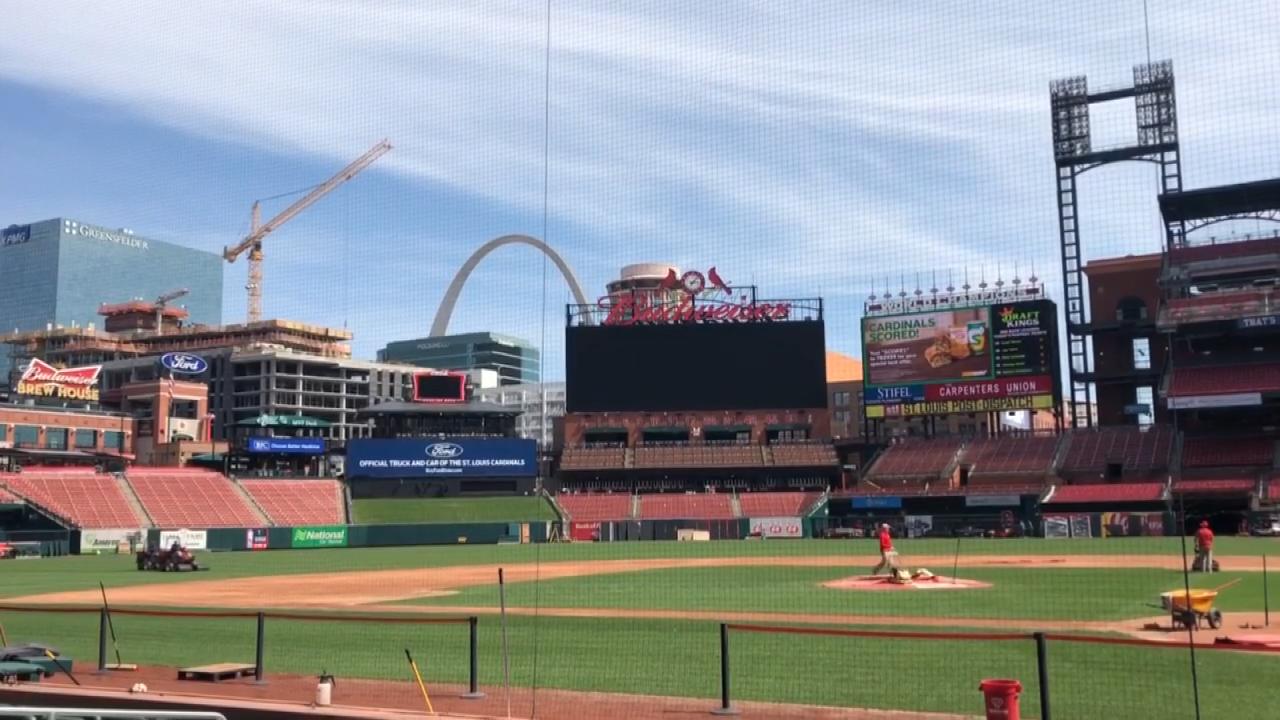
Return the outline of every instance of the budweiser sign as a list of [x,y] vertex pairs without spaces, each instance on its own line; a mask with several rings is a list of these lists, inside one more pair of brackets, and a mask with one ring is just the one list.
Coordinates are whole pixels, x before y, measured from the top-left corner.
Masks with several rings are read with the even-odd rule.
[[783,321],[789,319],[793,305],[787,302],[757,302],[744,294],[735,300],[734,291],[713,266],[705,275],[698,271],[689,271],[678,277],[673,268],[659,284],[659,289],[676,296],[648,293],[629,293],[601,297],[596,306],[605,313],[603,324],[614,326],[687,323],[694,324]]
[[100,365],[66,369],[58,369],[38,359],[33,359],[21,377],[17,387],[17,394],[58,398],[59,399],[95,402],[99,401],[98,377],[102,369]]

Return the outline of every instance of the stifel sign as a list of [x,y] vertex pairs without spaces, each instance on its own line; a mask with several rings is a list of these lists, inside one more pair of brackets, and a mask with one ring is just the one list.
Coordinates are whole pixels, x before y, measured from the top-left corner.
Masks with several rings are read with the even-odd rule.
[[20,378],[17,388],[17,394],[24,395],[50,397],[58,399],[99,402],[98,378],[102,368],[100,365],[66,369],[58,369],[38,359],[34,359]]

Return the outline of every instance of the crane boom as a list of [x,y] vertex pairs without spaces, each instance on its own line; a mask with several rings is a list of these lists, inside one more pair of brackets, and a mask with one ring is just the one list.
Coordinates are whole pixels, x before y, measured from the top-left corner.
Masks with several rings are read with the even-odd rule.
[[393,148],[386,139],[374,145],[371,149],[327,180],[316,187],[265,223],[259,223],[259,204],[255,201],[252,211],[251,232],[235,246],[224,248],[223,257],[228,263],[233,262],[248,250],[249,254],[249,282],[245,285],[248,292],[248,322],[257,322],[261,320],[262,263],[262,242],[265,237],[340,185],[352,178]]

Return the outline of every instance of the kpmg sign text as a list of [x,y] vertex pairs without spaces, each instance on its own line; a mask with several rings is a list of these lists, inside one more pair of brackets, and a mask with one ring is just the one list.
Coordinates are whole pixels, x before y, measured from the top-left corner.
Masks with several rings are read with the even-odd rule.
[[419,439],[353,439],[347,444],[346,473],[350,478],[478,477],[501,477],[534,476],[537,471],[535,441],[519,439],[487,439],[459,438],[451,440]]
[[323,438],[302,437],[296,438],[261,437],[249,437],[247,444],[248,453],[261,454],[285,454],[308,455],[319,455],[325,453],[325,442]]
[[31,225],[15,226],[17,225],[3,229],[0,233],[0,246],[8,246],[22,244],[29,242],[31,238]]

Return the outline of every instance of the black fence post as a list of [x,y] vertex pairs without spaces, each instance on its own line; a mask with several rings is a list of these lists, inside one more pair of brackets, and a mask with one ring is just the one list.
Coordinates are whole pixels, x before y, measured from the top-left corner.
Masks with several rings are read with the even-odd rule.
[[1041,720],[1050,720],[1050,700],[1049,681],[1047,665],[1047,641],[1044,632],[1037,632],[1033,634],[1036,644]]
[[1269,627],[1269,580],[1267,560],[1267,554],[1262,555],[1263,575],[1264,614],[1264,626]]
[[265,613],[260,610],[257,614],[255,665],[255,684],[266,684],[264,677],[265,624]]
[[106,674],[107,654],[107,646],[108,618],[106,606],[100,609],[100,616],[98,646],[98,666],[96,674]]
[[469,691],[460,696],[464,699],[480,699],[485,697],[485,693],[478,690],[478,616],[470,616],[468,618],[469,634]]
[[730,687],[730,678],[728,632],[728,627],[726,623],[719,624],[720,637],[721,705],[712,711],[713,715],[736,715],[740,712],[731,706]]

